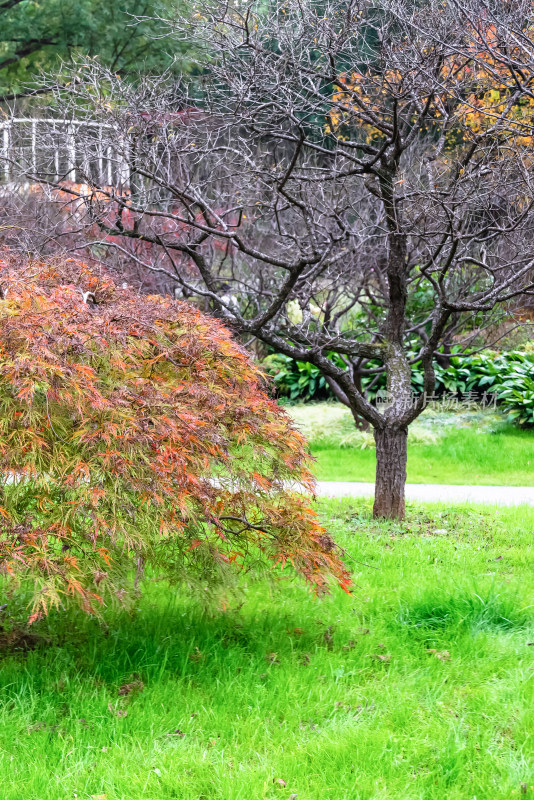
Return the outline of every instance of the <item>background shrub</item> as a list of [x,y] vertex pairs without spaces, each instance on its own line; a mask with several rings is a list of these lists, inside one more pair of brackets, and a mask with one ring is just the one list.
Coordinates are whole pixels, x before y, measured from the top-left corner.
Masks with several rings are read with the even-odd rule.
[[[534,353],[515,351],[500,353],[489,351],[468,356],[452,355],[448,368],[435,364],[436,379],[435,392],[437,396],[447,393],[462,398],[469,394],[480,401],[486,395],[495,395],[499,405],[517,424],[525,426],[534,425]],[[299,362],[279,353],[267,357],[263,362],[263,368],[273,379],[278,395],[291,401],[303,401],[333,399],[333,395],[317,368],[304,362]],[[362,386],[373,400],[377,393],[386,389],[386,375],[381,375],[377,381],[367,376],[362,376]],[[422,392],[423,374],[419,364],[412,365],[412,386],[415,393]]]

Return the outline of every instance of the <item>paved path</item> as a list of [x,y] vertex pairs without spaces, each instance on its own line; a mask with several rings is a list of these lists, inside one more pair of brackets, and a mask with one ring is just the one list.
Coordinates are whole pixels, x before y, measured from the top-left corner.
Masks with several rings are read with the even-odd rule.
[[[518,505],[523,504],[534,505],[534,487],[476,486],[464,485],[428,484],[406,484],[406,499],[427,502],[465,502],[507,505]],[[329,481],[319,481],[317,495],[328,497],[372,497],[374,493],[374,483]]]

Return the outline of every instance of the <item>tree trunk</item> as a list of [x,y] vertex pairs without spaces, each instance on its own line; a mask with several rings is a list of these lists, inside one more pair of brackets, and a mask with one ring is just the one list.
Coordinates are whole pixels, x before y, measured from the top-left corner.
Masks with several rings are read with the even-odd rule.
[[394,428],[389,426],[382,429],[375,429],[374,433],[376,445],[376,471],[375,498],[373,512],[374,517],[382,517],[392,519],[403,519],[405,511],[405,493],[407,454],[407,441],[408,431],[406,427]]

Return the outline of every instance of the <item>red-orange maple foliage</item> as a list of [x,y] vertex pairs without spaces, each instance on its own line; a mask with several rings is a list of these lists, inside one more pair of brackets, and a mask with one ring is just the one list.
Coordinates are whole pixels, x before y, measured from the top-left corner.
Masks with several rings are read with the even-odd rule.
[[351,581],[330,537],[321,526],[305,495],[288,488],[298,483],[313,491],[305,441],[262,388],[262,375],[223,325],[188,305],[158,296],[143,297],[114,285],[109,276],[93,274],[84,264],[72,259],[43,263],[12,264],[7,260],[0,261],[0,471],[3,497],[0,502],[0,570],[13,578],[32,578],[34,587],[33,618],[72,595],[88,611],[131,585],[131,566],[151,565],[155,573],[175,579],[207,583],[258,560],[283,565],[288,562],[320,592],[334,579],[346,590]]

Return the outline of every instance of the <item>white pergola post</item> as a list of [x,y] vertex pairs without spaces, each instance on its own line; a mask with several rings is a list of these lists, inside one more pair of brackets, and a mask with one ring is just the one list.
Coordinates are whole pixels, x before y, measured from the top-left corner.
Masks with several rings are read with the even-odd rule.
[[98,143],[97,147],[98,167],[98,182],[103,181],[104,177],[104,164],[103,141],[103,129],[102,124],[99,124],[98,129]]
[[130,175],[129,152],[129,144],[127,138],[121,135],[121,145],[119,157],[119,181],[122,188],[128,189],[130,184]]
[[57,127],[54,121],[53,128],[53,134],[52,139],[54,150],[54,166],[55,174],[54,178],[56,182],[59,181],[60,169],[60,162],[59,141],[59,137],[57,134]]
[[37,159],[36,154],[37,144],[37,123],[36,119],[32,119],[31,126],[31,166],[33,174],[35,174],[37,170]]
[[75,182],[76,178],[76,144],[73,125],[69,125],[67,128],[67,170],[66,179]]
[[2,139],[2,155],[4,162],[4,169],[3,167],[5,181],[9,183],[10,175],[9,153],[10,141],[10,123],[4,121],[3,126]]
[[113,182],[113,170],[112,168],[113,150],[110,144],[106,149],[107,167],[107,180],[108,186],[112,186]]

